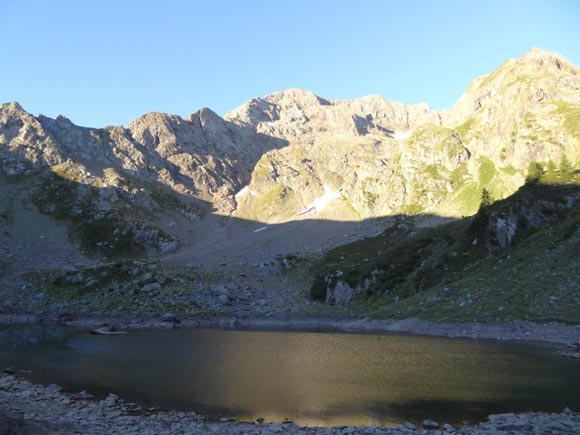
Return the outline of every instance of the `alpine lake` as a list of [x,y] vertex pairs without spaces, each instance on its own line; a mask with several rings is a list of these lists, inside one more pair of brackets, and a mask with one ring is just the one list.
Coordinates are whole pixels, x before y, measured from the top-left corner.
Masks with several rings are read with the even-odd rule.
[[27,379],[44,384],[54,383],[71,392],[84,390],[96,395],[116,394],[127,401],[174,410],[193,411],[218,419],[223,417],[251,421],[262,418],[267,422],[280,422],[286,419],[309,426],[362,425],[389,425],[420,421],[426,418],[458,425],[482,421],[488,414],[508,412],[547,411],[561,412],[565,407],[580,409],[580,365],[578,361],[560,356],[551,345],[485,340],[454,339],[371,333],[349,333],[326,330],[256,330],[222,329],[133,330],[123,335],[102,336],[71,328],[34,325],[18,326],[0,326],[0,367],[29,370]]

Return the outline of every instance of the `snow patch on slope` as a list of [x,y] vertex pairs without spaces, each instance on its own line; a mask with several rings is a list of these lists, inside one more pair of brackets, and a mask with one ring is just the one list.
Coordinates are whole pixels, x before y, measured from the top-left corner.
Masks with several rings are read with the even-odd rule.
[[329,203],[340,196],[342,189],[341,187],[337,190],[331,190],[328,186],[324,185],[324,194],[316,199],[302,210],[298,215],[303,215],[307,214],[310,215],[318,213],[320,211]]
[[405,140],[409,138],[412,134],[412,130],[410,130],[406,132],[401,132],[393,131],[389,136],[396,140]]
[[245,187],[235,194],[235,197],[236,201],[248,194],[249,194],[252,196],[256,196],[256,193],[249,188],[249,186],[245,186]]

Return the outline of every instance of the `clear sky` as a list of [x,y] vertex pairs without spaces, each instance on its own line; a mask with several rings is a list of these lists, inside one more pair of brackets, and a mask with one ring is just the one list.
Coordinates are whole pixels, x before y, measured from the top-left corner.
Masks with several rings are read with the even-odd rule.
[[427,102],[436,110],[450,107],[474,78],[490,72],[510,57],[519,57],[535,46],[562,54],[575,64],[580,64],[580,0],[489,0],[473,1],[427,0],[423,1],[389,0],[202,0],[157,0],[0,0],[0,102],[19,101],[28,112],[55,117],[62,113],[78,125],[96,126],[126,124],[139,115],[151,111],[169,112],[185,116],[207,106],[221,115],[253,97],[295,87],[308,89],[325,98],[338,99],[374,94],[405,103]]

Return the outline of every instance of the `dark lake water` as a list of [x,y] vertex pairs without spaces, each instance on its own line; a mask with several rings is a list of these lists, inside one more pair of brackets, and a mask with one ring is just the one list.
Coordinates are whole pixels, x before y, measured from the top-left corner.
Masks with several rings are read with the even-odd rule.
[[285,418],[307,425],[395,424],[427,418],[456,424],[481,420],[490,413],[531,411],[561,411],[565,406],[580,409],[580,362],[559,357],[551,347],[526,344],[389,335],[293,331],[250,331],[209,329],[133,331],[126,335],[112,336],[96,336],[64,328],[45,329],[35,326],[22,327],[3,327],[0,331],[0,368],[9,366],[31,370],[30,378],[37,382],[58,384],[70,391],[86,390],[93,393],[113,392],[127,400],[169,408],[248,420],[262,417],[269,421],[281,421]]

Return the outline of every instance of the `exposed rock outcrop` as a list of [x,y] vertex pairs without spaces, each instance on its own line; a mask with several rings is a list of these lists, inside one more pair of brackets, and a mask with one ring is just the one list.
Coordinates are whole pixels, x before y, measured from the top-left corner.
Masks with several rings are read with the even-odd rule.
[[[340,189],[341,195],[315,212],[323,217],[350,220],[399,213],[413,214],[425,210],[446,210],[451,214],[472,214],[476,207],[466,198],[474,189],[489,188],[497,198],[511,194],[522,184],[530,161],[560,163],[564,157],[574,165],[580,161],[580,133],[575,123],[580,103],[580,69],[559,55],[536,49],[518,59],[507,61],[493,73],[475,80],[452,109],[442,113],[435,112],[425,104],[406,105],[374,95],[342,101],[324,99],[308,91],[293,89],[253,99],[221,117],[205,107],[185,119],[175,115],[150,113],[136,119],[128,127],[82,128],[60,116],[55,119],[27,114],[16,102],[0,107],[0,167],[5,174],[16,174],[71,160],[98,175],[104,168],[113,168],[126,176],[160,183],[186,198],[204,201],[226,215],[235,211],[238,217],[274,222],[294,220],[305,207],[330,190]],[[501,176],[493,177],[503,168]]]

